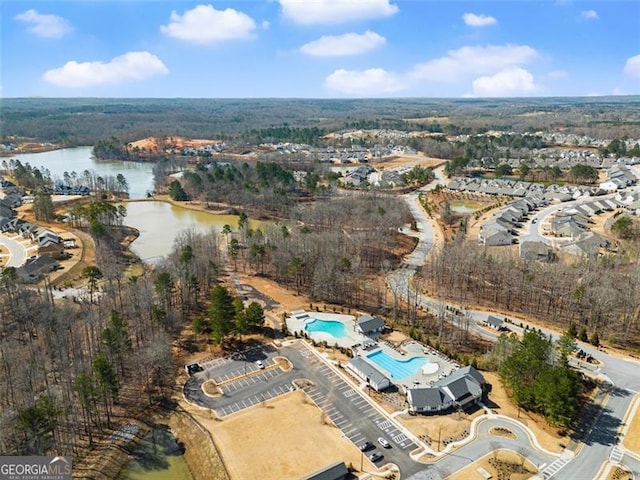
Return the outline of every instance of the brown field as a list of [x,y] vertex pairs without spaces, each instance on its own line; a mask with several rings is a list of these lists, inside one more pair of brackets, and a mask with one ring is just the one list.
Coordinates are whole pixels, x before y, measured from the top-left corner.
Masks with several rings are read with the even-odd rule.
[[423,117],[419,118],[408,118],[404,120],[411,123],[424,123],[428,124],[435,123],[447,123],[450,121],[449,117]]
[[397,156],[385,157],[380,161],[372,161],[371,163],[379,168],[384,167],[384,169],[388,169],[397,168],[405,166],[411,167],[415,166],[428,167],[434,168],[443,164],[446,160],[431,157],[427,157],[419,154],[408,154]]
[[[484,477],[476,470],[481,467],[491,474],[493,478],[508,478],[511,480],[525,480],[531,478],[537,471],[535,465],[514,451],[508,450],[497,450],[476,461],[464,468],[447,477],[447,480],[484,480]],[[500,476],[499,471],[507,473],[509,466],[512,469],[510,475]],[[520,471],[526,469],[527,473]]]
[[160,148],[178,148],[193,147],[195,148],[207,145],[221,143],[221,140],[203,139],[187,139],[189,138],[171,136],[164,138],[150,137],[138,140],[130,143],[129,146],[133,148],[137,147],[142,149],[143,148],[150,151],[156,150]]
[[[302,391],[298,390],[219,421],[209,420],[204,424],[211,431],[232,480],[259,478],[297,479],[314,472],[334,462],[342,461],[360,470],[361,454],[347,439],[342,437],[339,429],[329,423],[322,412],[310,402]],[[365,457],[364,462],[364,470],[372,470],[372,465]]]

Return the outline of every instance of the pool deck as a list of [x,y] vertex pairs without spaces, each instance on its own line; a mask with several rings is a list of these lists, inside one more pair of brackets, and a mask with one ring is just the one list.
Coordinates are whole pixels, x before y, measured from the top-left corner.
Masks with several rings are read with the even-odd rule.
[[[332,346],[336,344],[341,347],[352,348],[356,349],[356,356],[359,356],[376,369],[387,377],[397,386],[404,389],[414,386],[428,386],[452,373],[460,366],[434,349],[415,341],[407,341],[397,348],[384,341],[375,341],[355,331],[355,317],[351,315],[323,312],[298,310],[291,312],[286,319],[287,327],[291,333],[298,333],[301,337],[306,333],[308,337],[316,342],[326,341],[328,345]],[[423,357],[428,360],[424,367],[419,368],[416,373],[400,380],[394,379],[388,371],[368,358],[372,353],[381,350],[394,359],[400,361],[406,361],[411,358],[418,357]],[[338,338],[322,331],[306,332],[305,325],[315,320],[334,321],[344,323],[346,335]]]
[[[332,346],[336,344],[341,347],[349,348],[360,345],[364,342],[369,341],[368,337],[360,334],[355,331],[355,316],[351,315],[321,312],[298,310],[291,313],[286,319],[287,327],[292,334],[296,332],[301,336],[306,333],[311,339],[317,342],[326,341],[328,345]],[[342,337],[335,337],[325,332],[306,332],[305,325],[314,320],[319,320],[341,322],[345,325],[346,336]]]
[[[357,355],[364,359],[368,363],[381,372],[400,388],[408,388],[414,386],[428,386],[440,379],[449,375],[459,368],[459,366],[435,350],[429,347],[414,341],[403,344],[398,350],[385,342],[378,342],[374,348],[362,349],[358,350]],[[394,359],[400,361],[404,361],[416,357],[422,357],[427,359],[426,365],[427,369],[423,372],[423,367],[419,368],[416,373],[400,380],[394,379],[389,372],[368,358],[368,356],[379,350],[381,350]],[[428,365],[437,365],[437,370],[430,371]]]

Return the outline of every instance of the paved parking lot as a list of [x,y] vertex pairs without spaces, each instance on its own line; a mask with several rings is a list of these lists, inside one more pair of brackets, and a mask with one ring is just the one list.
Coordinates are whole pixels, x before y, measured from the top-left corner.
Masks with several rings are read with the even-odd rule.
[[[379,430],[378,436],[382,436],[393,443],[398,447],[409,452],[418,447],[390,421],[380,413],[352,387],[326,366],[322,366],[318,369],[330,379],[337,389],[336,395],[341,395],[350,400],[350,405],[356,410],[359,417],[367,417]],[[378,437],[373,438],[367,437],[364,429],[360,428],[351,421],[350,412],[344,412],[335,406],[335,402],[319,389],[313,385],[304,389],[309,396],[316,404],[344,434],[348,438],[357,446],[368,440],[375,441]]]
[[244,376],[240,379],[222,386],[222,390],[224,394],[229,394],[260,382],[267,382],[271,379],[281,375],[284,373],[280,368],[267,370],[260,374],[244,377]]
[[219,417],[223,417],[261,403],[275,397],[279,396],[292,390],[291,384],[285,383],[269,389],[260,393],[261,394],[247,397],[232,404],[216,409],[216,413]]
[[[292,388],[294,380],[307,379],[312,383],[303,388],[310,398],[339,430],[347,438],[357,447],[366,441],[371,441],[385,456],[377,465],[393,461],[407,476],[424,468],[410,459],[409,454],[416,446],[389,418],[372,406],[362,392],[355,389],[311,350],[302,340],[277,349],[269,345],[222,359],[209,359],[199,363],[205,370],[190,377],[183,389],[186,398],[199,405],[214,410],[219,417],[226,417],[281,395],[288,393]],[[213,379],[220,384],[223,395],[214,398],[204,394],[201,387],[207,379]],[[295,365],[293,370],[285,372],[273,364],[275,356],[285,356]],[[387,450],[377,444],[378,437],[383,437],[393,446]],[[255,364],[260,359],[267,368],[261,372]]]

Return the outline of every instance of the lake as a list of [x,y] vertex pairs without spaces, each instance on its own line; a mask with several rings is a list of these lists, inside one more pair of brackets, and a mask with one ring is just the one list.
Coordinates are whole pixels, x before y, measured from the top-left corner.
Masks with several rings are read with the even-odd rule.
[[[124,221],[125,225],[135,228],[139,231],[140,235],[131,245],[130,250],[146,263],[156,263],[163,257],[170,253],[175,239],[182,230],[191,229],[204,233],[212,231],[221,232],[225,224],[229,225],[233,231],[237,231],[239,215],[222,215],[182,208],[167,202],[157,201],[126,202],[127,215]],[[262,222],[249,220],[249,227],[253,229],[259,228]]]
[[129,186],[129,198],[145,198],[148,191],[153,191],[153,163],[129,162],[110,160],[97,160],[92,155],[93,147],[87,146],[85,147],[68,148],[39,153],[23,154],[17,154],[6,158],[7,162],[12,158],[19,160],[23,164],[28,163],[33,167],[43,170],[48,170],[53,180],[63,179],[64,172],[70,172],[75,171],[80,177],[86,169],[103,177],[110,176],[116,177],[120,172],[126,179]]

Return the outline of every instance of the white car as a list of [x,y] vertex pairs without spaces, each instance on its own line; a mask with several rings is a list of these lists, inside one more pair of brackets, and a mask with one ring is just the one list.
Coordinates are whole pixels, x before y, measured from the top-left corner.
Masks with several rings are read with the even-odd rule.
[[391,444],[385,439],[383,437],[379,437],[377,440],[380,445],[385,448],[391,448]]
[[255,362],[257,367],[260,369],[265,369],[265,366],[262,361],[259,360]]

